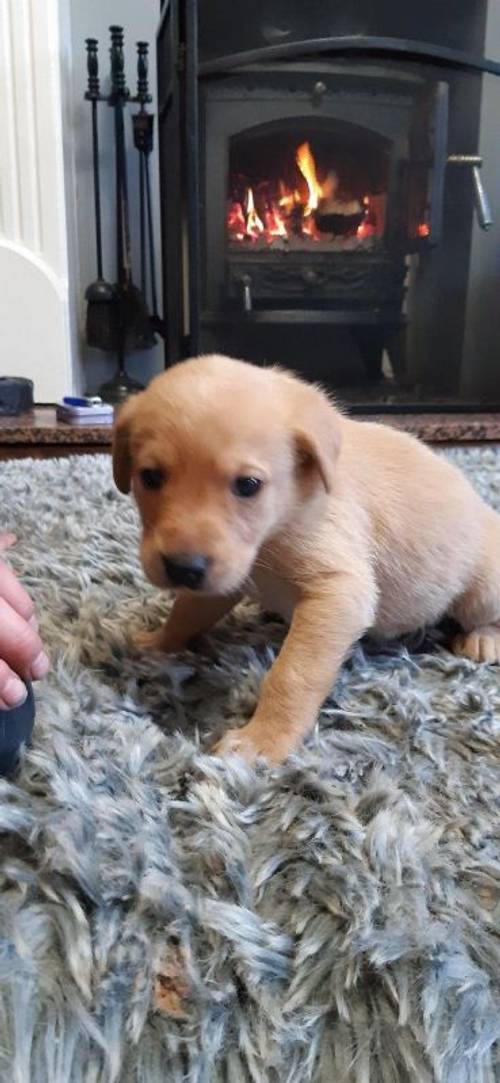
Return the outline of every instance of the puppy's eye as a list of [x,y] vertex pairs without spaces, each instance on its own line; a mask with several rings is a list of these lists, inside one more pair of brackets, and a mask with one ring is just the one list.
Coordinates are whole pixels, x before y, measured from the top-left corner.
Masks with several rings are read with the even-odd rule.
[[262,481],[255,477],[240,476],[235,479],[232,486],[232,490],[234,494],[240,497],[246,498],[255,496],[262,486]]
[[145,468],[140,471],[140,479],[144,488],[148,490],[157,490],[161,488],[164,482],[165,478],[163,471],[156,468]]

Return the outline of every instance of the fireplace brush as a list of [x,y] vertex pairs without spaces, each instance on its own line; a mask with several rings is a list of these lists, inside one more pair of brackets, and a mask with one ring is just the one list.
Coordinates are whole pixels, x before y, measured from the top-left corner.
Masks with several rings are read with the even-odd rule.
[[88,286],[85,295],[87,302],[86,329],[86,341],[91,346],[106,350],[116,350],[119,342],[120,317],[117,293],[113,285],[103,278],[102,236],[100,186],[99,145],[97,104],[100,99],[100,89],[98,63],[98,40],[91,38],[86,39],[88,86],[85,98],[91,102],[92,110],[92,137],[96,249],[97,279]]

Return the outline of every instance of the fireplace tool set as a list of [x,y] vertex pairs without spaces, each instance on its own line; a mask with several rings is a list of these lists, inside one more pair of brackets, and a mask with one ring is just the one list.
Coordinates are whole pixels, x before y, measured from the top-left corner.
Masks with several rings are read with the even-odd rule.
[[[91,105],[97,277],[87,288],[86,338],[88,345],[116,355],[117,371],[110,381],[101,386],[100,395],[107,402],[115,404],[142,389],[142,385],[127,373],[125,361],[128,352],[153,348],[157,340],[155,335],[163,335],[163,324],[158,312],[154,249],[150,170],[150,157],[153,149],[154,131],[154,115],[145,108],[152,99],[148,89],[148,43],[137,42],[137,93],[131,98],[124,71],[123,28],[113,25],[110,29],[111,82],[109,95],[101,95],[98,58],[98,40],[86,38],[88,86],[84,97]],[[116,229],[116,282],[110,282],[104,277],[100,183],[98,103],[105,103],[114,110]],[[140,277],[140,287],[133,281],[125,129],[125,111],[128,104],[139,104],[139,111],[132,116],[133,141],[138,154],[139,178]]]

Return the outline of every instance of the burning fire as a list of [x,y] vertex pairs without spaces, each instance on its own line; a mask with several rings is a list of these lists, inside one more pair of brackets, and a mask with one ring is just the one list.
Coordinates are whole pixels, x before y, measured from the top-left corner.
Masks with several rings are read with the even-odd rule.
[[271,245],[278,239],[290,241],[292,237],[327,242],[338,234],[361,239],[370,238],[382,232],[378,227],[376,218],[371,215],[370,200],[367,195],[362,201],[355,199],[342,199],[338,192],[339,184],[337,174],[332,171],[322,180],[318,175],[316,164],[309,142],[304,142],[295,150],[295,163],[305,183],[300,191],[298,187],[290,188],[282,179],[277,182],[277,190],[273,193],[271,184],[259,185],[257,192],[258,208],[254,188],[247,186],[241,197],[231,202],[228,209],[227,227],[230,240],[240,242],[247,241]]
[[[345,244],[347,248],[370,247],[374,239],[384,237],[386,210],[386,195],[371,193],[359,198],[343,191],[337,174],[333,169],[320,178],[310,143],[305,141],[296,148],[294,158],[300,177],[292,188],[282,179],[261,182],[255,190],[249,185],[239,190],[238,196],[229,203],[227,215],[227,229],[230,242],[247,243],[261,247],[275,245],[279,247],[300,242],[327,244],[334,240],[340,248]],[[417,227],[417,236],[423,240],[430,236],[430,226],[423,220]]]

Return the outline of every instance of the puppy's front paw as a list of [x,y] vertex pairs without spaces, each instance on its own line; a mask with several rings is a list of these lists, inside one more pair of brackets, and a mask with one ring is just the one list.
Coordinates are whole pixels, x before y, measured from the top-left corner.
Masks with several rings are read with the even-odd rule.
[[259,758],[266,760],[269,765],[279,765],[293,752],[295,746],[289,735],[272,733],[274,727],[252,722],[242,727],[229,730],[213,748],[211,753],[220,757],[237,756],[248,764],[253,764]]

